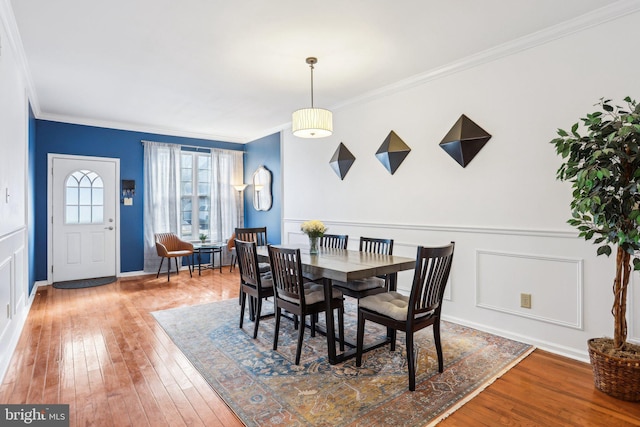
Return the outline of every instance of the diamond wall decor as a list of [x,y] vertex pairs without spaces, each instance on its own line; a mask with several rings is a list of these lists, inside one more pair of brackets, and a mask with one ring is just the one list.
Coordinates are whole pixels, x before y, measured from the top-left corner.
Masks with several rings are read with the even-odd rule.
[[489,140],[492,136],[463,114],[458,120],[439,144],[447,153],[463,167],[467,166]]
[[411,150],[397,134],[392,130],[376,152],[376,156],[386,169],[393,175],[394,173],[407,156]]
[[338,147],[330,161],[330,165],[334,170],[337,175],[338,175],[342,181],[355,160],[355,158],[353,155],[341,141]]

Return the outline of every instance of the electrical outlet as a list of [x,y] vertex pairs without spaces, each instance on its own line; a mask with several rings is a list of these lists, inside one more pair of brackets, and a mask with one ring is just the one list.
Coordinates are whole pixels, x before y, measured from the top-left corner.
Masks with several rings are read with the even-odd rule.
[[531,294],[523,293],[521,293],[520,298],[521,299],[520,304],[522,308],[531,308],[531,301],[532,299]]

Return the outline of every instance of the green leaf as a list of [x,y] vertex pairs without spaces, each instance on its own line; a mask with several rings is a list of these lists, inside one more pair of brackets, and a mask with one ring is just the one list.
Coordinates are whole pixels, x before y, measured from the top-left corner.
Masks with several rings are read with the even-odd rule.
[[640,270],[640,259],[636,258],[633,258],[633,262],[634,270]]
[[610,246],[606,245],[602,246],[601,246],[597,249],[597,253],[598,257],[600,255],[606,254],[604,255],[610,256],[611,254],[611,250]]

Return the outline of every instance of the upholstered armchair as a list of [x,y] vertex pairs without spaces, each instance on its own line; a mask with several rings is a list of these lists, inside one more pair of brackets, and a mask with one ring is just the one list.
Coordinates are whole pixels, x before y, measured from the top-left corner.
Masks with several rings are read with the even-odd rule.
[[157,233],[155,236],[155,240],[157,253],[162,259],[156,277],[158,277],[164,260],[165,258],[169,258],[167,269],[167,280],[170,281],[170,273],[171,265],[170,258],[174,258],[176,266],[176,275],[179,271],[178,260],[179,257],[187,257],[189,264],[189,268],[190,276],[192,276],[191,263],[191,256],[194,252],[194,248],[192,244],[181,239],[174,233]]

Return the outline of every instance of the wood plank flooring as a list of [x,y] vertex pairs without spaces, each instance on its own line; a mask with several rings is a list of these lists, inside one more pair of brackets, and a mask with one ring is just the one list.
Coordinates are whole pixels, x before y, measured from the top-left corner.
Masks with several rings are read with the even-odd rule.
[[[238,274],[227,269],[222,272],[209,270],[190,278],[185,270],[167,282],[166,277],[146,276],[119,280],[113,284],[88,289],[64,290],[47,287],[38,290],[15,354],[0,389],[0,402],[21,404],[70,403],[71,426],[239,426],[243,424],[209,386],[153,319],[149,312],[182,306],[188,306],[238,297]],[[441,426],[640,426],[640,404],[616,400],[595,390],[589,365],[537,350],[476,397],[442,422]]]

